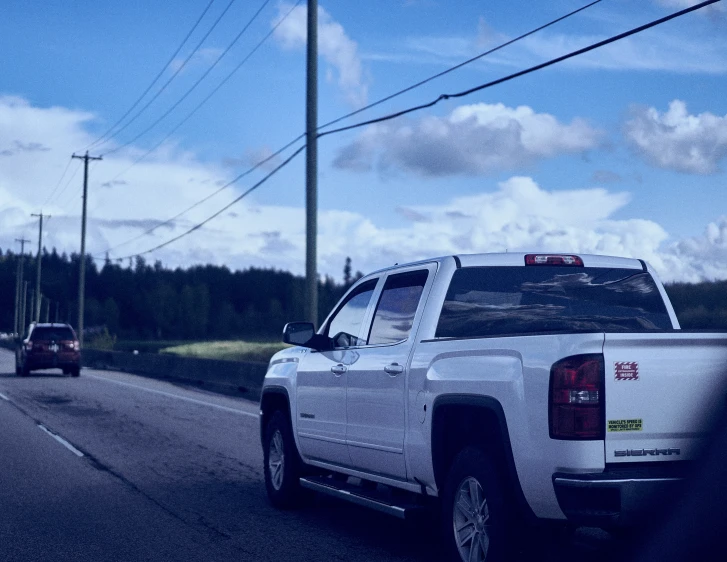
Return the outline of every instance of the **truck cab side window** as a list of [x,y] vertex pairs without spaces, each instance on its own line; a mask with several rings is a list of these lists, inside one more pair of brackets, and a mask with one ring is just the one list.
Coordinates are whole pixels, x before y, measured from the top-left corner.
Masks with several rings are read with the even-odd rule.
[[422,270],[391,275],[387,279],[376,309],[368,340],[368,345],[385,344],[399,342],[407,339],[411,330],[414,318],[428,275],[428,270]]
[[334,347],[349,347],[363,345],[364,341],[358,337],[367,309],[377,283],[377,279],[373,279],[362,284],[353,291],[332,317],[326,330],[326,335],[332,338]]

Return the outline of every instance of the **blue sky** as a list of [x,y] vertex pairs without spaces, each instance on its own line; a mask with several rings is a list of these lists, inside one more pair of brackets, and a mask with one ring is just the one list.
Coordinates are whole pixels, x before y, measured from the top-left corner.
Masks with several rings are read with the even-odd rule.
[[[721,2],[635,36],[541,71],[392,121],[319,139],[319,272],[340,278],[346,255],[363,272],[397,262],[450,253],[534,250],[626,255],[648,259],[666,280],[727,279],[727,95],[727,11]],[[144,251],[182,233],[222,208],[267,172],[259,169],[170,223],[144,235],[147,230],[201,200],[303,132],[305,124],[305,3],[214,0],[190,38],[132,116],[188,61],[155,101],[126,128],[89,150],[105,159],[90,166],[88,252],[118,258]],[[146,2],[50,2],[9,4],[0,20],[0,143],[0,248],[16,248],[14,237],[37,238],[37,212],[52,214],[44,233],[44,245],[68,252],[80,250],[81,163],[70,154],[84,150],[124,114],[170,58],[210,0],[180,0],[172,5]],[[319,4],[319,120],[322,124],[415,83],[588,3],[567,0],[539,3],[521,1],[351,0]],[[304,154],[252,194],[191,235],[144,257],[173,267],[216,262],[234,269],[255,266],[304,271]],[[341,124],[383,115],[510,74],[695,4],[692,0],[603,0],[579,14]],[[271,36],[186,123],[176,126],[272,32]],[[157,126],[141,135],[207,72],[206,78]],[[259,9],[259,14],[226,55],[213,64]],[[198,50],[192,51],[219,17],[219,23]]]

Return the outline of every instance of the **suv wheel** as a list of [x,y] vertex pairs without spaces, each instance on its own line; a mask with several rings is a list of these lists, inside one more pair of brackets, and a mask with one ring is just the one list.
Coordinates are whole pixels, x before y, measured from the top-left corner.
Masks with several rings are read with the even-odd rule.
[[268,496],[271,502],[275,507],[284,509],[296,506],[301,498],[302,492],[299,481],[303,464],[298,454],[288,419],[284,413],[278,410],[271,417],[266,427],[264,437],[264,463],[265,483]]
[[80,366],[75,366],[71,368],[70,371],[71,376],[75,377],[79,377],[80,375]]
[[506,522],[506,509],[501,482],[495,466],[488,455],[479,448],[469,447],[462,450],[455,458],[446,480],[442,502],[443,514],[441,520],[443,537],[447,560],[467,562],[491,562],[503,560],[505,552]]

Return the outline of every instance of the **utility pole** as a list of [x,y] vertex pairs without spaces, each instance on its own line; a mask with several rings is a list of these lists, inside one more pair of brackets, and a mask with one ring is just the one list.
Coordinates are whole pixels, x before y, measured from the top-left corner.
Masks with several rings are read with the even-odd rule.
[[40,322],[41,294],[41,270],[42,248],[42,241],[43,219],[45,217],[50,218],[50,215],[43,215],[42,210],[40,214],[31,214],[32,217],[39,217],[39,231],[38,244],[37,267],[35,299],[35,321]]
[[29,324],[33,323],[32,322],[35,317],[35,293],[33,289],[30,289],[30,297],[29,301],[30,305]]
[[103,157],[91,157],[87,150],[84,156],[78,156],[73,153],[72,158],[84,159],[84,176],[83,193],[82,216],[81,247],[80,255],[79,286],[79,299],[78,326],[77,324],[79,342],[81,349],[83,346],[83,334],[84,316],[85,294],[85,248],[86,226],[87,204],[88,170],[89,160],[101,160]]
[[26,323],[26,309],[27,299],[28,285],[28,281],[24,281],[23,285],[22,296],[22,319],[21,323],[20,338],[24,335]]
[[51,302],[50,298],[44,297],[46,301],[46,305],[45,322],[48,323],[49,321],[50,312]]
[[54,322],[58,323],[59,321],[59,302],[58,300],[55,304],[55,315]]
[[22,299],[21,296],[21,289],[23,285],[24,247],[26,242],[30,244],[30,240],[21,238],[14,241],[21,243],[21,251],[18,263],[17,272],[16,297],[15,310],[14,332],[19,335],[23,332],[20,327],[21,321],[24,328],[24,319],[23,314],[24,312],[21,306]]
[[317,327],[318,321],[317,247],[317,95],[317,10],[318,4],[317,0],[308,0],[307,5],[307,81],[306,110],[306,262],[306,311],[307,319]]

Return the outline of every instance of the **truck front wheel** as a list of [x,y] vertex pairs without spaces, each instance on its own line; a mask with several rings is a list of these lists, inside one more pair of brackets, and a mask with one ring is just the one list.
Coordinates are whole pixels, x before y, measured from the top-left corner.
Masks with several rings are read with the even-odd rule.
[[467,562],[471,561],[484,562],[493,562],[503,560],[505,552],[505,539],[506,509],[501,482],[494,464],[483,450],[473,447],[467,447],[456,456],[447,476],[442,499],[443,513],[441,519],[444,546],[446,550],[447,560]]
[[268,496],[271,502],[275,507],[283,509],[296,506],[300,502],[302,492],[299,481],[301,474],[302,463],[297,451],[289,421],[283,412],[278,410],[271,417],[266,427],[264,436],[264,463],[265,483]]

